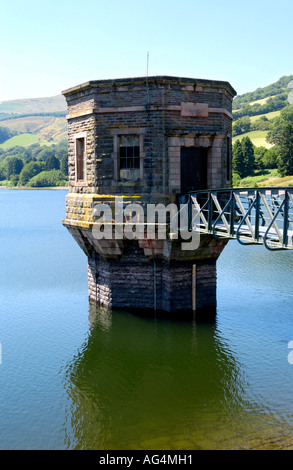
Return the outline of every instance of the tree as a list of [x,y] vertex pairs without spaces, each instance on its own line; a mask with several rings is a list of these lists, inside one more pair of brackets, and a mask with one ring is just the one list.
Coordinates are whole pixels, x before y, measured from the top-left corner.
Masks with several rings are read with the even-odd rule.
[[19,179],[19,175],[14,175],[10,178],[10,182],[11,182],[13,186],[17,186]]
[[50,187],[63,186],[67,186],[68,183],[63,173],[59,170],[53,170],[49,171],[43,171],[39,173],[35,176],[30,179],[28,183],[28,186],[35,187]]
[[52,155],[54,155],[54,151],[49,147],[44,147],[38,152],[34,151],[34,156],[37,156],[38,160],[42,160],[45,161]]
[[255,159],[255,167],[257,170],[261,170],[264,168],[264,164],[263,159],[267,151],[267,148],[263,146],[258,146],[260,147],[255,147],[254,151]]
[[242,146],[240,140],[237,139],[234,144],[232,148],[232,164],[233,172],[237,174],[242,178],[243,177],[244,165],[243,161],[244,159]]
[[2,161],[0,164],[0,181],[2,181],[6,179],[5,169]]
[[278,167],[279,151],[278,147],[276,146],[266,150],[265,154],[264,154],[262,159],[263,163],[263,167],[267,169],[274,169]]
[[55,155],[60,161],[63,157],[67,157],[68,153],[68,152],[67,148],[64,147],[60,145],[60,146],[56,148]]
[[274,122],[272,129],[268,133],[267,137],[267,141],[273,144],[277,145],[279,155],[278,160],[278,168],[280,172],[281,176],[293,175],[293,105],[289,105],[281,111],[280,115]]
[[272,126],[272,122],[265,116],[261,116],[261,117],[253,122],[251,126],[251,130],[269,130]]
[[25,186],[31,178],[39,173],[44,170],[45,165],[44,162],[36,161],[32,161],[26,164],[25,164],[20,174],[19,179],[19,183],[17,183],[21,186]]
[[5,127],[2,127],[1,125],[0,130],[0,143],[2,143],[4,142],[11,137],[11,133],[9,129]]
[[6,170],[7,168],[7,177],[9,180],[12,176],[16,175],[19,175],[22,170],[24,165],[22,159],[15,156],[11,156],[13,157],[7,157]]
[[59,159],[52,154],[53,155],[48,156],[48,157],[45,162],[45,170],[47,171],[54,170],[59,170],[60,168],[60,163]]
[[41,152],[43,147],[38,143],[34,143],[36,144],[32,144],[30,147],[32,153],[32,157],[37,158],[38,158],[39,153]]
[[234,173],[236,173],[242,178],[253,174],[254,170],[254,165],[255,161],[254,154],[254,147],[249,137],[244,137],[241,142],[237,139],[233,146],[232,151],[233,159],[233,163],[232,165]]
[[280,115],[280,116],[283,120],[292,122],[293,124],[293,105],[289,105],[287,106],[281,110]]
[[32,157],[32,150],[29,148],[28,148],[23,152],[22,157],[25,161],[26,161]]
[[293,175],[293,124],[290,122],[286,122],[288,123],[284,126],[281,138],[279,139],[278,148],[279,152],[278,165],[278,169],[282,177],[284,176]]
[[68,176],[68,158],[67,154],[63,156],[60,162],[60,169],[63,173],[64,175]]
[[10,180],[13,175],[18,175],[21,171],[23,167],[23,163],[22,159],[16,156],[7,155],[5,159],[1,162],[2,174],[6,177],[4,178]]
[[250,131],[251,125],[251,121],[249,117],[247,116],[243,116],[235,121],[233,124],[233,135],[237,135],[245,133]]
[[267,141],[272,144],[278,144],[282,138],[283,133],[285,130],[287,123],[289,122],[293,123],[293,105],[289,105],[281,111],[280,116],[275,119],[273,123],[273,125],[270,131],[268,132],[267,137]]
[[243,154],[244,172],[245,176],[253,175],[254,171],[254,147],[252,141],[248,138],[250,137],[244,137],[241,142]]

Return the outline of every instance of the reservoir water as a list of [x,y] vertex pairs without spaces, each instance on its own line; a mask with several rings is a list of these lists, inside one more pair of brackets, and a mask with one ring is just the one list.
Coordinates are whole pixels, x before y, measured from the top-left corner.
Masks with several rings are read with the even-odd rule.
[[64,216],[66,191],[43,190],[37,191],[0,189],[0,450],[27,449],[142,449],[146,450],[215,449],[293,449],[293,342],[293,251],[270,252],[260,246],[243,246],[231,240],[218,260],[217,320],[213,323],[190,321],[174,321],[140,318],[125,312],[107,312],[89,305],[87,294],[87,259],[60,221]]

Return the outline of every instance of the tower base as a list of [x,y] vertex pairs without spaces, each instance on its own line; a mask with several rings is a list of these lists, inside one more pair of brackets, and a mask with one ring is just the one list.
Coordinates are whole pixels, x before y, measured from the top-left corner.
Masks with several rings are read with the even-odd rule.
[[124,309],[142,315],[154,315],[162,317],[190,318],[190,314],[196,314],[197,318],[203,315],[207,317],[215,317],[217,301],[216,291],[217,287],[216,259],[219,253],[219,244],[214,252],[214,257],[203,259],[189,259],[181,260],[145,257],[133,242],[124,251],[123,255],[116,259],[106,258],[94,250],[88,261],[89,298],[91,302],[102,305],[111,309]]
[[179,241],[163,240],[96,240],[91,230],[86,228],[79,228],[67,225],[69,231],[88,257],[88,285],[90,302],[112,309],[120,310],[124,309],[139,314],[147,314],[161,316],[181,318],[196,314],[197,319],[201,316],[209,317],[215,315],[217,302],[217,281],[216,262],[227,243],[226,239],[218,240],[210,235],[201,234],[199,246],[193,251],[183,251]]

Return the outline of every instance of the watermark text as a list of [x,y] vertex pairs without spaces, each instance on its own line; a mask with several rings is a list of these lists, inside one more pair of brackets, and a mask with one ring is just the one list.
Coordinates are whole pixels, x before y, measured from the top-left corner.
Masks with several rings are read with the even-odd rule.
[[200,240],[200,233],[198,229],[199,216],[194,204],[180,204],[179,208],[173,203],[165,205],[161,203],[157,204],[147,204],[144,206],[139,203],[131,203],[125,204],[122,197],[116,196],[114,206],[108,203],[98,203],[94,205],[92,214],[94,223],[93,224],[92,233],[95,239],[100,240],[104,239],[109,240],[115,239],[116,240],[126,239],[131,240],[163,240],[170,236],[175,240],[181,240],[181,246],[182,250],[194,250],[198,248]]

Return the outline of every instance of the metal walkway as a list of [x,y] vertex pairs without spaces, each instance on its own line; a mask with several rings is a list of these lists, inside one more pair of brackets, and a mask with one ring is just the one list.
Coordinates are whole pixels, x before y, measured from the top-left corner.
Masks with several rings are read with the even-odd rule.
[[268,250],[276,250],[293,249],[293,188],[270,187],[268,188],[258,188],[200,191],[187,194],[180,197],[181,211],[185,211],[185,220],[189,230],[194,230],[210,234],[217,238],[237,239],[240,244],[263,244]]

